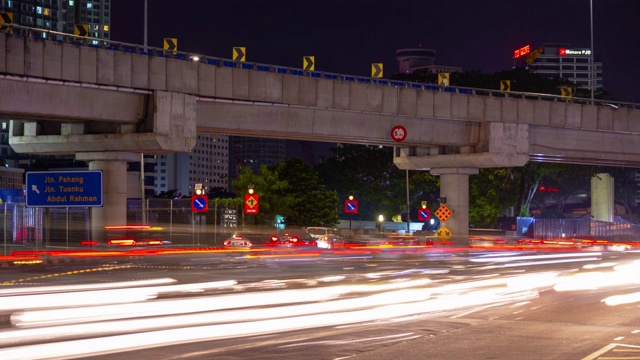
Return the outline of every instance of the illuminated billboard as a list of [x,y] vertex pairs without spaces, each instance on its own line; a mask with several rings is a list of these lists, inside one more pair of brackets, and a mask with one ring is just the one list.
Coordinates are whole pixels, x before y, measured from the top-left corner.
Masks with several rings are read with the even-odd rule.
[[530,45],[527,45],[523,47],[514,51],[514,58],[518,58],[527,54],[530,52]]
[[559,48],[558,52],[560,56],[573,55],[591,55],[591,50],[589,49],[575,49]]

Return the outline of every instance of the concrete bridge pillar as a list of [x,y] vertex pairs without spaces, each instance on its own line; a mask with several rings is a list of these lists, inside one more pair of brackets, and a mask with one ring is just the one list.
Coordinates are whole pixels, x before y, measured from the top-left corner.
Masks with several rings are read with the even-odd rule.
[[468,246],[469,226],[469,176],[478,174],[479,169],[475,168],[432,168],[429,173],[440,176],[440,194],[441,200],[446,198],[446,206],[451,210],[453,214],[443,225],[447,227],[453,234],[452,239],[457,245]]
[[591,178],[591,214],[594,220],[609,222],[614,222],[614,188],[615,180],[609,173],[599,173]]
[[115,152],[109,152],[105,153],[80,153],[76,154],[76,160],[89,161],[89,170],[102,170],[103,174],[103,207],[91,207],[91,235],[93,240],[104,241],[104,227],[108,225],[126,225],[127,221],[126,217],[127,211],[127,162],[134,162],[140,160],[140,155],[135,153]]

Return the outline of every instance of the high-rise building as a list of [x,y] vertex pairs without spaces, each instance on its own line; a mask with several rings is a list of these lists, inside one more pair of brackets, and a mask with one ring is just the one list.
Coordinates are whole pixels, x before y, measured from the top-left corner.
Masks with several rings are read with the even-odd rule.
[[421,69],[428,69],[435,73],[446,72],[458,72],[463,71],[461,67],[438,65],[435,64],[436,54],[436,50],[421,48],[411,48],[407,49],[400,49],[396,51],[396,56],[399,63],[399,69],[400,73],[409,73]]
[[88,26],[89,37],[104,39],[110,39],[110,0],[94,0],[90,1],[78,0],[62,0],[63,17],[65,21],[65,25],[64,32],[70,33],[74,33],[74,25],[80,24]]
[[284,161],[286,156],[286,140],[261,138],[243,137],[237,137],[235,136],[231,138],[231,157],[230,161],[232,165],[230,175],[235,178],[239,173],[241,167],[250,167],[254,174],[258,174],[261,165],[274,165]]
[[44,0],[40,1],[26,0],[0,0],[0,12],[13,13],[13,23],[22,26],[57,31],[64,31],[64,24],[65,20],[63,16],[62,8],[62,4],[66,2],[61,0]]
[[603,88],[603,67],[602,62],[594,60],[592,65],[592,58],[591,49],[587,48],[574,48],[567,44],[557,44],[547,43],[535,50],[527,46],[517,50],[514,56],[514,61],[521,66],[527,66],[534,72],[550,78],[564,78],[569,80],[575,84],[578,88],[600,90]]
[[[110,13],[111,0],[96,0],[92,1],[80,0],[0,0],[0,12],[11,13],[14,24],[26,27],[49,30],[59,32],[73,33],[75,24],[87,25],[89,37],[109,39]],[[8,144],[8,120],[4,119],[0,131],[2,138],[0,142],[0,158],[7,164],[12,167],[30,168],[37,159],[41,159],[47,168],[60,168],[80,166],[87,166],[84,162],[76,162],[73,156],[60,155],[44,156],[16,154]],[[36,33],[36,36],[48,37],[44,31],[41,35]],[[15,33],[23,33],[27,31],[18,29]]]
[[[13,23],[22,26],[68,33],[73,34],[75,25],[86,25],[89,37],[104,39],[110,39],[110,0],[0,0],[0,11],[13,13]],[[43,32],[43,37],[48,36]]]
[[171,153],[155,155],[155,171],[154,188],[156,193],[177,190],[176,195],[182,196],[194,194],[195,184],[201,184],[205,193],[214,188],[219,187],[229,190],[229,137],[225,135],[203,134],[198,134],[196,145],[190,153]]

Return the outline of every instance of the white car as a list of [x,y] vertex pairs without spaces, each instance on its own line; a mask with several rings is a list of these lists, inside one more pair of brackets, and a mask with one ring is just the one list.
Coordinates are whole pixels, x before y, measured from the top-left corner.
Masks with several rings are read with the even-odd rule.
[[234,236],[228,239],[223,242],[223,245],[225,249],[249,249],[253,246],[252,242],[248,240],[248,239],[241,235],[234,235]]
[[344,240],[338,235],[338,231],[336,228],[326,227],[307,227],[305,230],[310,236],[316,240],[318,248],[325,249],[340,248],[344,248]]

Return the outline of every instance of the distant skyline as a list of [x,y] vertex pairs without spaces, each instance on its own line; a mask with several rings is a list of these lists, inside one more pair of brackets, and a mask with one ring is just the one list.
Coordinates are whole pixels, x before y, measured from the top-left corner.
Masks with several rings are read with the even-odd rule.
[[[385,78],[399,70],[394,51],[401,48],[422,47],[437,50],[436,64],[460,66],[465,70],[496,72],[511,68],[513,64],[513,51],[528,44],[535,48],[547,42],[570,43],[573,47],[590,48],[590,18],[589,3],[593,1],[594,37],[594,54],[604,63],[604,87],[620,100],[640,103],[640,71],[637,64],[640,53],[640,33],[637,26],[640,2],[635,0],[540,0],[533,2],[502,0],[472,1],[464,0],[180,0],[149,0],[148,46],[161,47],[164,37],[177,38],[180,51],[230,58],[233,46],[247,47],[247,61],[295,67],[302,67],[302,56],[315,56],[316,70],[369,76],[371,62],[383,62]],[[144,28],[144,0],[111,0],[112,40],[142,44]]]

